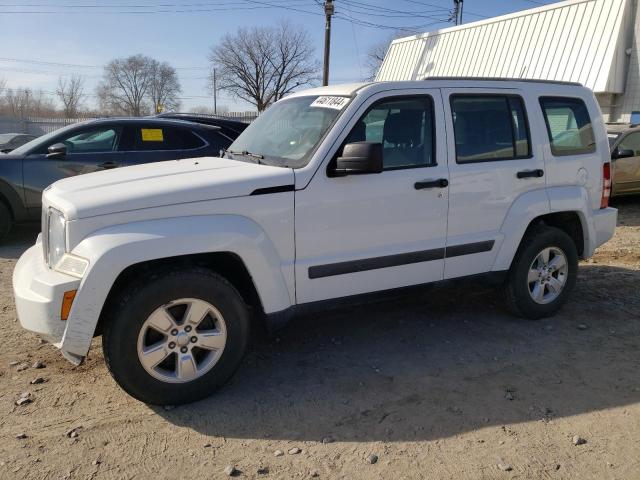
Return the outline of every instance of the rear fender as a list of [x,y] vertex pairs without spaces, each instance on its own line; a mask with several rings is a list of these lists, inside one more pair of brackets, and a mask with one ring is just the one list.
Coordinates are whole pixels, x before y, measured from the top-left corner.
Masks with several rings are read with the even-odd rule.
[[504,240],[501,245],[492,268],[493,271],[504,271],[509,269],[526,230],[531,222],[537,217],[549,213],[550,207],[548,198],[545,189],[540,189],[527,192],[517,198],[510,208],[501,227],[500,232],[504,235]]

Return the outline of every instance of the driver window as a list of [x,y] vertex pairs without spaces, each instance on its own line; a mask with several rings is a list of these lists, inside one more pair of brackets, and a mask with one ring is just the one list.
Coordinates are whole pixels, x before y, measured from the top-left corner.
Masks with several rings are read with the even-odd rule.
[[630,150],[634,152],[635,156],[640,156],[640,133],[632,133],[623,139],[618,148],[620,150]]
[[385,170],[431,166],[435,164],[433,126],[433,104],[430,96],[411,98],[401,98],[386,100],[374,105],[358,122],[347,138],[345,143],[364,142],[381,143],[383,147],[383,165]]
[[67,146],[67,153],[86,153],[109,152],[113,151],[116,145],[117,133],[113,127],[103,127],[84,131],[67,138],[61,141]]

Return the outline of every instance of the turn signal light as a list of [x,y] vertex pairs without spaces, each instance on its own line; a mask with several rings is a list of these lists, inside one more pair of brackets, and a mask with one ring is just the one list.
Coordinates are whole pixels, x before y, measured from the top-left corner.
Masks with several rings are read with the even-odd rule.
[[612,182],[611,177],[611,164],[606,162],[603,166],[603,186],[601,202],[600,208],[607,208],[609,205],[609,201],[611,193]]
[[77,290],[71,290],[73,291],[68,291],[63,294],[63,297],[61,311],[61,320],[65,322],[68,318]]

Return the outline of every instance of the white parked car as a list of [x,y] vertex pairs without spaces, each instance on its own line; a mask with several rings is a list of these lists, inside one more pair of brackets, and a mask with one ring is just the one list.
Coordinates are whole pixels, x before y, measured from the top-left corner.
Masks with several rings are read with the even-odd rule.
[[511,309],[519,316],[535,319],[551,315],[567,300],[576,280],[578,259],[588,257],[613,235],[618,211],[607,206],[610,189],[609,146],[601,113],[592,93],[579,85],[547,82],[467,79],[433,79],[424,81],[341,85],[301,91],[274,104],[237,138],[222,158],[204,158],[140,165],[61,180],[43,192],[42,236],[18,261],[13,279],[18,315],[23,326],[52,341],[74,364],[83,361],[93,337],[102,334],[105,359],[114,378],[132,396],[153,404],[179,404],[206,397],[229,379],[245,355],[251,330],[262,321],[273,328],[300,312],[339,299],[481,274],[499,279]]

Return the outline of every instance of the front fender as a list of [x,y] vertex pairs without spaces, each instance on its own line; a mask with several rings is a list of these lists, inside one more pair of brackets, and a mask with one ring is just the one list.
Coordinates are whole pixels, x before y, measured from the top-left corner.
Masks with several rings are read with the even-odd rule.
[[129,266],[147,261],[194,254],[217,252],[232,252],[241,258],[253,280],[264,309],[268,313],[284,310],[293,304],[293,294],[287,287],[286,275],[293,275],[293,266],[283,262],[271,240],[257,223],[245,217],[233,215],[212,215],[173,218],[135,222],[104,228],[89,235],[74,248],[72,253],[88,259],[90,265],[80,285],[69,316],[62,342],[62,349],[78,355],[86,355],[104,304],[111,288],[118,276]]

